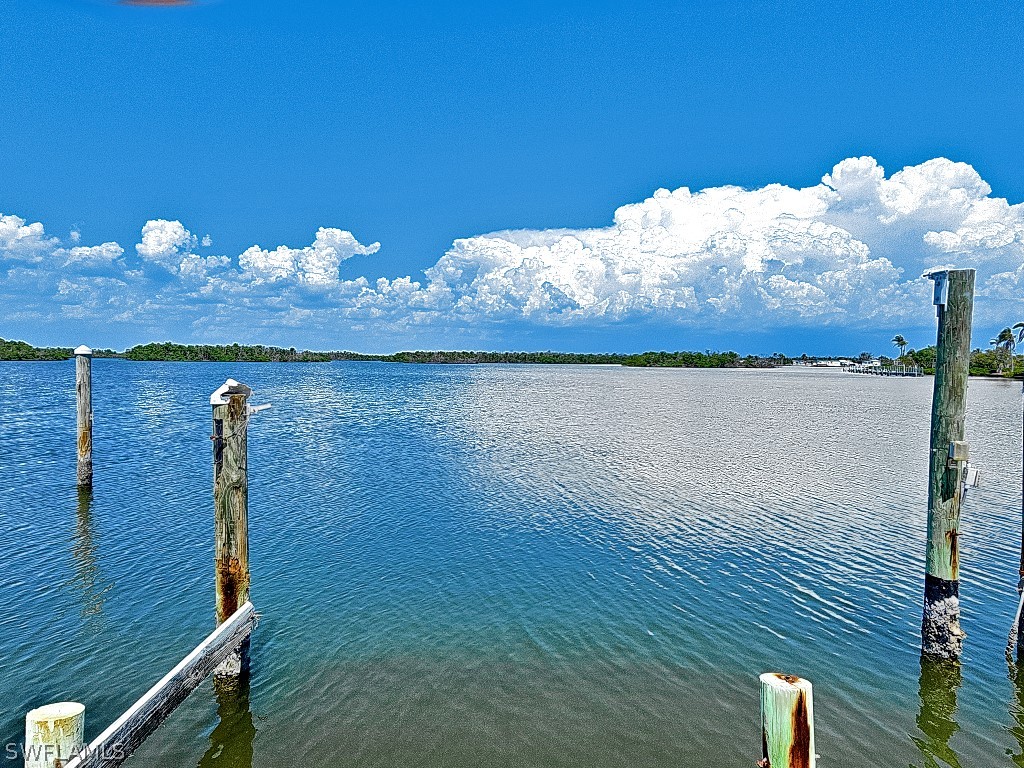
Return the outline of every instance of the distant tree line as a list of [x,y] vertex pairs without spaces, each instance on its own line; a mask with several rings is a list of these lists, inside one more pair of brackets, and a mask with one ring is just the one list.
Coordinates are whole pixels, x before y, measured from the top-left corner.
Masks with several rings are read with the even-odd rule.
[[472,351],[407,351],[389,355],[375,356],[363,356],[364,358],[388,362],[415,363],[453,363],[457,364],[490,363],[531,364],[621,364],[629,357],[625,354],[613,353],[574,353],[546,351],[542,352],[494,352]]
[[38,348],[21,341],[8,341],[0,338],[0,361],[49,361],[64,360],[71,356],[72,348]]
[[123,355],[125,359],[137,361],[200,362],[329,362],[332,358],[328,353],[303,351],[260,345],[184,345],[167,342],[139,345],[128,349]]
[[546,351],[540,352],[429,351],[408,351],[387,355],[354,355],[350,353],[329,353],[333,359],[352,359],[373,360],[386,362],[467,364],[484,363],[527,364],[608,364],[635,367],[688,367],[713,368],[736,367],[771,367],[788,363],[788,359],[779,354],[766,359],[752,356],[743,357],[734,352],[647,352],[640,354],[612,353],[579,353]]
[[[259,345],[186,345],[167,342],[137,345],[120,354],[112,350],[93,350],[93,357],[119,357],[133,361],[168,362],[300,362],[367,361],[414,363],[472,364],[476,363],[535,364],[610,364],[634,367],[759,368],[788,364],[789,359],[779,354],[766,358],[751,356],[741,357],[737,352],[647,352],[640,354],[610,353],[453,351],[408,351],[385,355],[371,355],[345,351],[318,352]],[[36,348],[24,342],[9,342],[0,340],[0,360],[65,360],[72,356],[71,348]]]
[[779,354],[766,358],[751,356],[741,357],[738,353],[730,351],[726,352],[663,352],[649,352],[626,356],[621,364],[632,367],[675,367],[698,368],[764,368],[789,364],[791,359]]
[[[976,349],[971,352],[968,372],[973,376],[1024,376],[1024,355],[1014,355],[1008,360],[1004,349],[992,349],[988,350]],[[880,361],[884,366],[897,363],[909,366],[918,366],[927,374],[934,374],[936,361],[936,347],[932,345],[918,350],[908,349],[896,360],[884,357]]]

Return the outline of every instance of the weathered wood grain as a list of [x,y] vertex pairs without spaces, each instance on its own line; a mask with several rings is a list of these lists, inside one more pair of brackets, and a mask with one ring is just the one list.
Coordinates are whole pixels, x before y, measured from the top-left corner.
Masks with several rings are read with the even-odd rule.
[[237,606],[249,600],[247,436],[247,429],[249,416],[247,402],[252,390],[243,384],[230,380],[210,398],[213,409],[213,443],[214,477],[216,599],[217,621],[222,622],[235,611]]
[[[250,579],[248,557],[248,509],[247,430],[250,411],[248,400],[253,391],[246,385],[229,378],[210,398],[213,414],[213,449],[214,471],[216,617],[219,624],[232,614],[239,605],[249,600]],[[243,675],[248,662],[248,644],[243,644],[215,670],[215,676],[231,678]]]
[[959,580],[959,530],[965,461],[950,461],[950,445],[965,440],[965,424],[975,277],[974,269],[948,271],[948,295],[946,304],[938,306],[937,353],[931,419],[928,518],[924,609],[922,624],[922,654],[938,658],[960,658],[964,635],[960,625]]
[[795,676],[775,673],[760,674],[762,741],[762,758],[758,765],[773,768],[815,768],[816,760],[814,737],[812,686],[809,681]]
[[28,712],[26,716],[26,730],[24,746],[24,768],[55,768],[64,764],[74,752],[83,743],[85,718],[85,706],[77,702],[58,702],[39,707]]
[[93,482],[92,435],[93,419],[91,395],[91,360],[92,350],[84,345],[75,349],[76,371],[77,431],[77,482],[80,487],[91,487]]
[[65,764],[65,768],[114,768],[121,765],[190,693],[201,684],[204,679],[249,637],[257,621],[253,604],[246,602],[111,725],[85,747],[81,755]]

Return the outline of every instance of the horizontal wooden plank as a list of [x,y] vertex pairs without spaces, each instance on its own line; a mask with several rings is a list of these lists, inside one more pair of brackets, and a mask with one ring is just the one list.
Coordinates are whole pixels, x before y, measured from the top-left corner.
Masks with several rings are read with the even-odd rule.
[[64,768],[114,768],[121,765],[190,693],[249,636],[256,622],[256,614],[252,602],[246,602],[227,620],[223,623],[83,750],[82,754],[68,762]]

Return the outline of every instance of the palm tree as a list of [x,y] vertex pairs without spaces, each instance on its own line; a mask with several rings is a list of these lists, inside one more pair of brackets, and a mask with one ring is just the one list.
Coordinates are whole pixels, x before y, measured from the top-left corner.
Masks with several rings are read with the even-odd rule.
[[[1011,333],[1011,338],[1012,342],[1010,346],[1011,356],[1011,376],[1014,372],[1015,368],[1013,358],[1013,351],[1018,343],[1024,343],[1024,322],[1018,322],[1012,326]],[[1013,332],[1016,332],[1016,337],[1014,338]]]
[[[1017,336],[1009,326],[1000,331],[996,338],[990,340],[990,344],[994,346],[997,356],[998,364],[997,375],[1003,374],[1004,368],[1005,358],[1009,359],[1011,376],[1013,372],[1013,356],[1017,341]],[[1014,325],[1014,329],[1021,325],[1021,335],[1024,336],[1024,323]]]
[[902,359],[905,349],[908,343],[902,335],[897,334],[892,340],[894,346],[900,349],[900,359]]
[[1002,357],[1000,353],[1001,348],[999,337],[990,339],[989,343],[993,348],[997,365],[996,375],[1001,375],[1003,372],[1003,368]]

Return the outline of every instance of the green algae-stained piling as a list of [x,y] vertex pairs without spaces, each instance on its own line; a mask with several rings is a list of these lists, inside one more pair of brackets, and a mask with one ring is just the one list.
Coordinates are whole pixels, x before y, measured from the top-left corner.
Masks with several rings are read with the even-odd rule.
[[93,482],[92,437],[93,418],[91,396],[91,364],[92,350],[83,344],[74,350],[76,365],[77,436],[77,482],[79,487],[91,487]]
[[[212,394],[210,400],[213,412],[213,434],[215,537],[216,611],[217,624],[222,623],[249,599],[250,579],[248,557],[248,507],[247,430],[250,411],[247,400],[253,393],[249,387],[229,378],[225,383]],[[243,647],[216,670],[216,675],[235,676],[242,674],[247,649]]]
[[76,702],[58,702],[33,709],[27,713],[24,749],[24,768],[53,768],[64,765],[81,749],[84,735],[85,706]]
[[795,676],[776,673],[765,673],[760,675],[761,718],[762,734],[762,759],[758,762],[758,766],[774,768],[814,768],[816,763],[812,695],[812,686],[809,681]]
[[964,496],[964,476],[969,451],[965,439],[965,424],[975,277],[973,268],[933,272],[928,275],[935,283],[935,299],[938,321],[936,362],[931,420],[928,509],[928,533],[922,637],[922,655],[940,659],[959,659],[965,635],[960,625],[959,574],[959,535],[961,504]]

